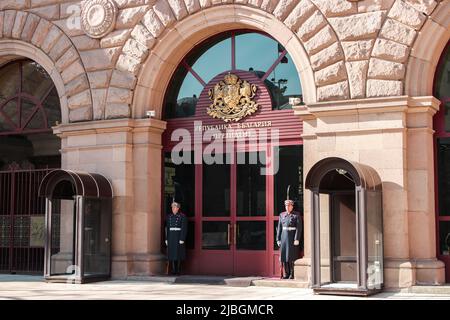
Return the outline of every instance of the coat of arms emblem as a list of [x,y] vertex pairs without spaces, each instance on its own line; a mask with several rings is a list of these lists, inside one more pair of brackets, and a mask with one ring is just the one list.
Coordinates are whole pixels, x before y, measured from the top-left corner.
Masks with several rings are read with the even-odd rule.
[[209,96],[213,103],[208,107],[207,112],[211,117],[221,119],[227,122],[235,121],[236,122],[249,115],[257,111],[259,105],[251,99],[255,96],[257,89],[256,85],[252,85],[248,81],[239,79],[238,75],[230,74],[225,75],[224,80],[216,84],[213,89],[209,89]]

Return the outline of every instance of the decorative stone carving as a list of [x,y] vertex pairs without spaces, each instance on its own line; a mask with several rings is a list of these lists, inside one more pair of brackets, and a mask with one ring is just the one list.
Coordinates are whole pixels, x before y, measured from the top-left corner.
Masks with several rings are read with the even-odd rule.
[[114,29],[116,21],[117,13],[117,8],[115,4],[112,0],[86,0],[82,2],[81,24],[84,31],[87,35],[93,38],[102,38]]

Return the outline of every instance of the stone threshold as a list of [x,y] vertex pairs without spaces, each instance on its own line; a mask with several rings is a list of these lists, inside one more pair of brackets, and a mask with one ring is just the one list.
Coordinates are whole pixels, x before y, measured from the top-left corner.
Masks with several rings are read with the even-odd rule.
[[442,295],[446,295],[450,297],[450,283],[446,283],[448,284],[440,285],[417,285],[410,287],[401,289],[400,292],[404,293],[421,294]]
[[271,287],[301,288],[308,288],[308,283],[303,282],[296,280],[259,277],[234,277],[195,275],[181,275],[179,276],[130,276],[125,279],[128,281],[146,281],[173,284],[196,284],[219,285],[226,285],[236,287],[246,287],[250,286]]

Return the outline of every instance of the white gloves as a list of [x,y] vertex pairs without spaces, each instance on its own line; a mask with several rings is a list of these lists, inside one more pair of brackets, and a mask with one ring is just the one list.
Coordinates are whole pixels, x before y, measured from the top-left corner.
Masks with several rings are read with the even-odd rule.
[[280,247],[281,246],[281,242],[279,241],[277,241],[277,245]]
[[165,241],[166,247],[168,245],[168,241],[166,239]]
[[299,240],[295,240],[294,242],[294,246],[298,246],[299,244]]
[[179,244],[184,244],[184,241],[181,240],[180,239]]

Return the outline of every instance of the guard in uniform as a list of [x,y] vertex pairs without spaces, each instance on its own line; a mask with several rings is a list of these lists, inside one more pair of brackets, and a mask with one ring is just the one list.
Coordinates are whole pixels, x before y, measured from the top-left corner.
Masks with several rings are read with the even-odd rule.
[[285,204],[286,211],[281,213],[279,217],[279,221],[277,231],[277,243],[280,248],[280,263],[282,263],[285,276],[281,271],[281,277],[285,279],[294,279],[294,262],[299,256],[299,249],[300,239],[302,232],[302,219],[299,212],[293,210],[294,206],[294,202],[287,197]]
[[180,271],[181,261],[185,260],[186,252],[185,247],[185,243],[187,232],[187,218],[184,214],[180,212],[180,204],[174,201],[171,203],[172,214],[167,214],[166,219],[165,234],[166,238],[165,242],[167,247],[167,256],[171,270],[171,274],[179,275]]

